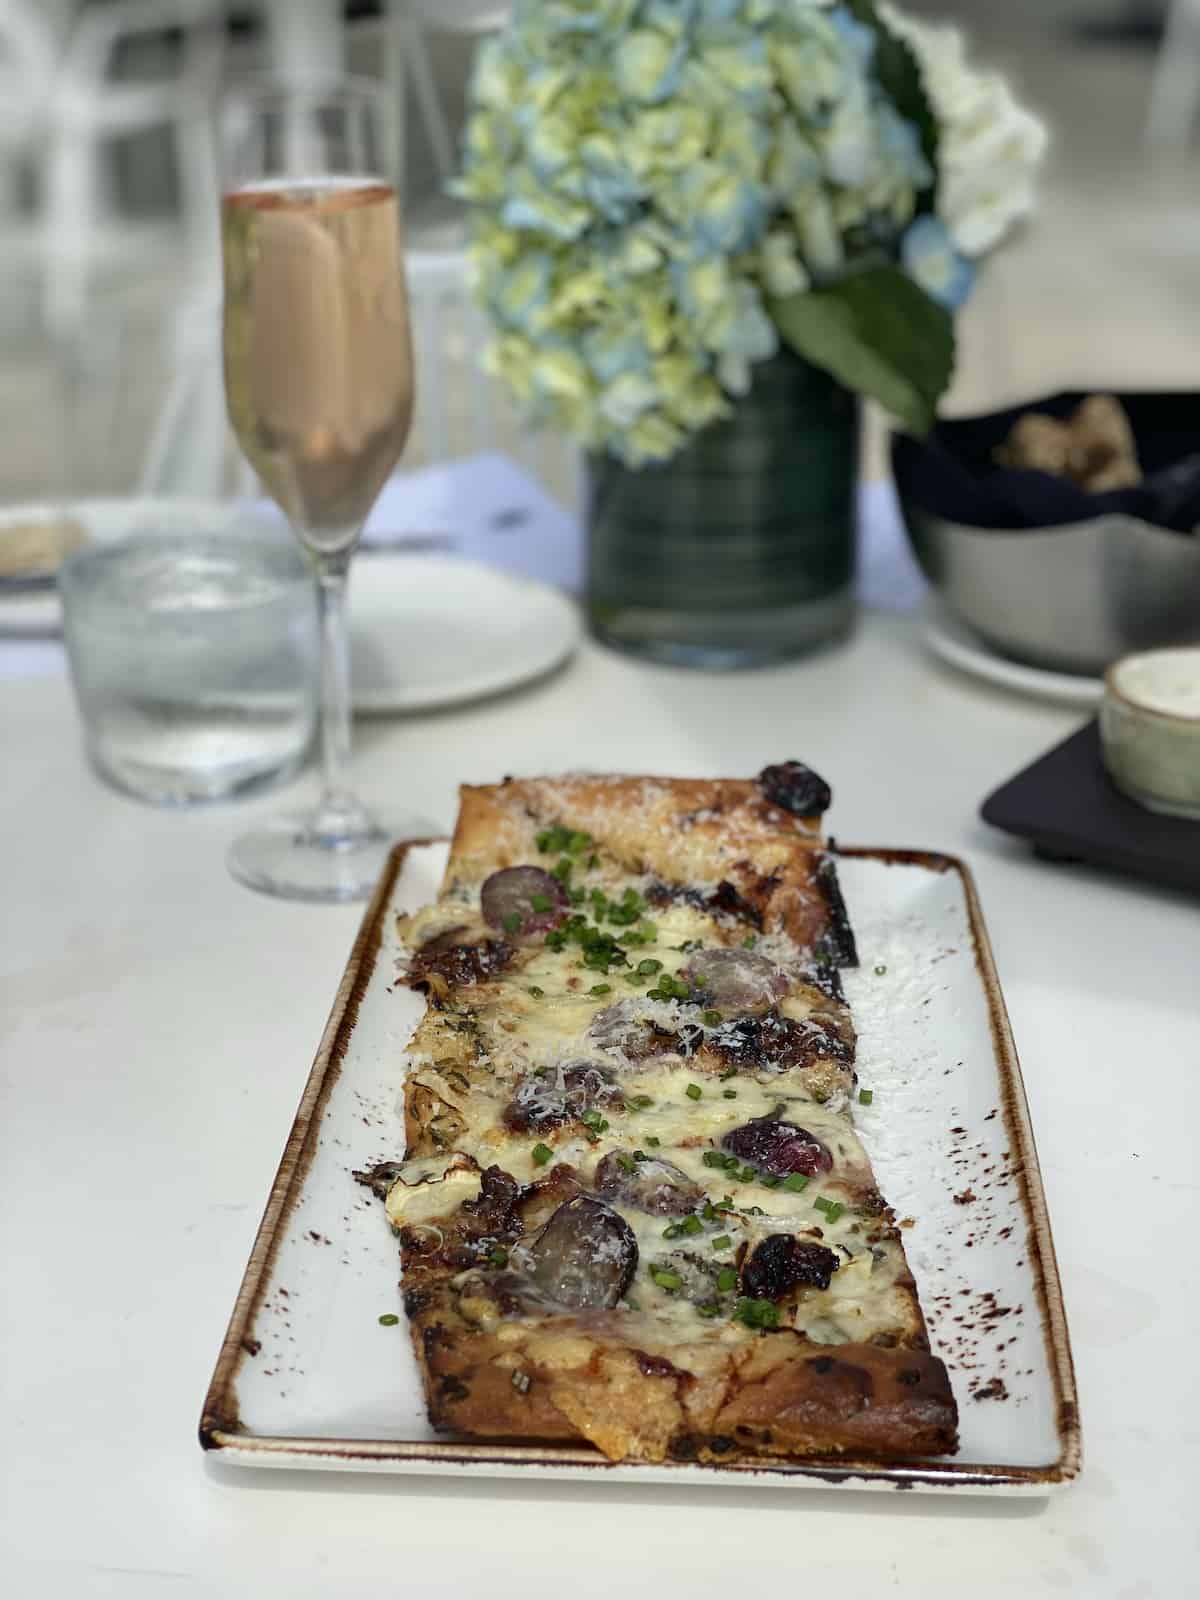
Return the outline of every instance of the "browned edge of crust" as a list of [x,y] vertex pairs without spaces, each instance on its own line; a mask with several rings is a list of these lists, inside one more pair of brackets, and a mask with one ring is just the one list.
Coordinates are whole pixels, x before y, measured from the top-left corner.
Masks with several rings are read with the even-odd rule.
[[535,1328],[518,1343],[462,1323],[444,1323],[445,1297],[435,1294],[431,1305],[416,1305],[410,1313],[415,1352],[425,1375],[431,1419],[438,1429],[491,1439],[579,1440],[581,1416],[600,1420],[592,1439],[612,1459],[728,1460],[777,1455],[793,1457],[851,1455],[880,1458],[951,1453],[956,1449],[956,1408],[944,1363],[926,1351],[859,1344],[818,1347],[786,1331],[732,1349],[707,1351],[713,1370],[694,1374],[612,1337],[595,1339],[585,1324],[578,1325],[579,1351],[572,1362],[570,1327],[548,1337]]

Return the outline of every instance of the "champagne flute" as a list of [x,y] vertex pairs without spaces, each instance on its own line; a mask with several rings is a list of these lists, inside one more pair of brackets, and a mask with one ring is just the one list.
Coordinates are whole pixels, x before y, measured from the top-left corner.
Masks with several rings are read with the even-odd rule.
[[384,142],[391,120],[380,92],[367,82],[338,80],[234,90],[224,106],[221,122],[223,168],[224,368],[228,411],[238,444],[287,519],[315,571],[321,620],[321,723],[322,793],[315,812],[277,819],[236,838],[228,857],[233,875],[252,887],[288,898],[341,901],[363,898],[372,891],[393,840],[438,832],[425,818],[375,821],[349,787],[350,707],[346,598],[349,563],[368,513],[406,445],[413,409],[413,369],[397,190],[385,175]]

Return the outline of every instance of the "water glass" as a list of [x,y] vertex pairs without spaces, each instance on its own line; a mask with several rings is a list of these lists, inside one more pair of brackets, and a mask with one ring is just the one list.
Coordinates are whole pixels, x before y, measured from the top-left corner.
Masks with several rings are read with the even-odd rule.
[[302,764],[312,742],[316,718],[319,647],[317,608],[311,572],[293,547],[266,533],[240,532],[208,535],[143,535],[81,551],[67,560],[60,575],[66,645],[89,758],[97,772],[113,786],[142,800],[165,805],[187,805],[239,796],[290,775]]

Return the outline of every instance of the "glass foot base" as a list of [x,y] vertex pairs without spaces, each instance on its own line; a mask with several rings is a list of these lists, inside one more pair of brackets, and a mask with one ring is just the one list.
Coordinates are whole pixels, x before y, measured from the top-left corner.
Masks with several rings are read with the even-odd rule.
[[238,837],[230,847],[227,859],[232,876],[249,887],[281,898],[317,902],[348,902],[368,899],[376,887],[393,844],[408,839],[439,837],[446,831],[430,819],[413,815],[385,818],[344,836],[323,834],[313,827],[313,817],[300,815],[276,818]]

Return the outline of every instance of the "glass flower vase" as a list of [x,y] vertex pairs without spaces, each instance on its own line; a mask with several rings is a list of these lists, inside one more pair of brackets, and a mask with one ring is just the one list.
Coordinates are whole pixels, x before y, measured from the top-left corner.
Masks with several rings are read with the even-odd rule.
[[714,669],[751,666],[800,654],[846,635],[854,615],[855,516],[859,420],[858,400],[832,378],[789,352],[754,367],[754,381],[729,418],[706,428],[668,462],[635,469],[608,455],[589,457],[587,506],[588,556],[586,607],[591,630],[600,641],[629,653],[675,664]]

